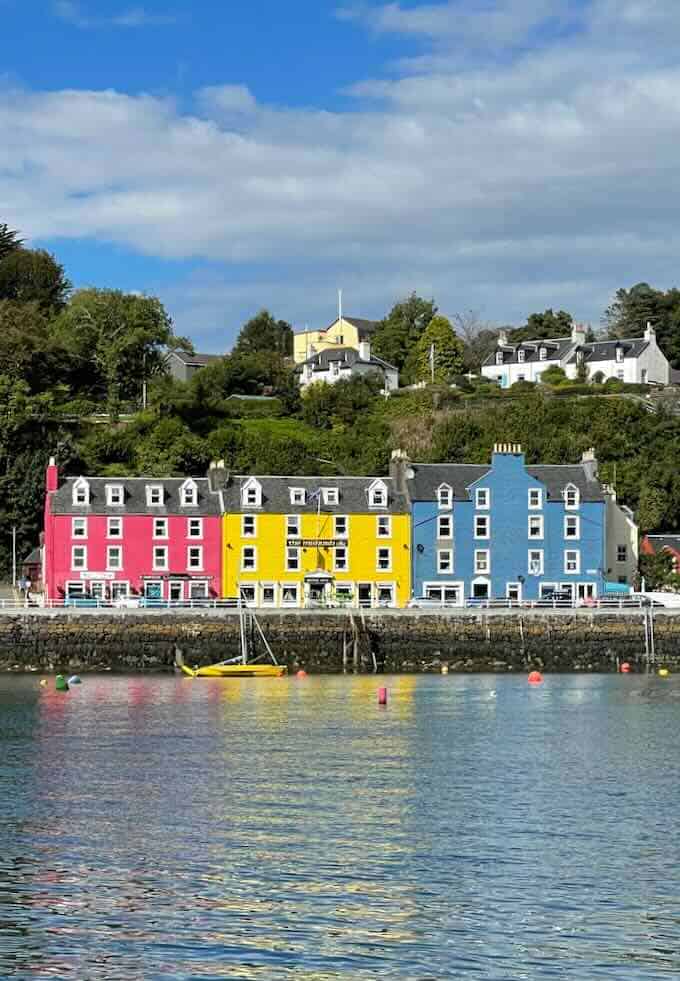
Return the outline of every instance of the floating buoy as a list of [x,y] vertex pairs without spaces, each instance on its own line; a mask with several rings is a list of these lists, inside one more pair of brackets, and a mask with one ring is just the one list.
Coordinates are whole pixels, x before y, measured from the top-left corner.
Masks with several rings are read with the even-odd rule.
[[57,691],[69,691],[69,686],[64,676],[60,674],[56,676],[55,682],[55,686]]
[[630,673],[631,671],[631,666],[629,662],[623,662],[620,667],[620,672],[623,673]]
[[378,690],[378,704],[382,706],[386,706],[388,698],[387,693],[387,687],[380,687]]
[[39,682],[40,687],[47,687],[48,684],[47,679],[42,678]]
[[667,668],[663,667],[658,670],[658,675],[661,677],[666,677],[669,675],[669,671]]
[[529,684],[535,685],[543,683],[543,678],[542,674],[538,671],[532,671],[529,675],[527,680]]
[[447,664],[443,664],[441,667],[441,674],[446,676],[449,672],[449,668]]
[[70,686],[73,685],[78,685],[82,684],[81,679],[78,675],[74,675],[70,677],[69,676],[67,684]]
[[307,673],[305,670],[301,669],[296,673],[296,677],[301,680],[305,679],[307,677]]

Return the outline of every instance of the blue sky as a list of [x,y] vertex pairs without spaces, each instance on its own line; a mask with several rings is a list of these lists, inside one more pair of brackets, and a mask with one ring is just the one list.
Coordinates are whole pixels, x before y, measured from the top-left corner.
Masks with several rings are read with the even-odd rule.
[[644,279],[662,287],[675,283],[680,75],[676,54],[680,6],[670,0],[459,0],[423,3],[219,2],[131,3],[58,0],[0,0],[3,29],[0,69],[0,218],[58,255],[76,286],[93,284],[156,293],[201,350],[227,350],[244,320],[263,306],[300,327],[329,323],[335,312],[337,287],[343,287],[345,312],[376,318],[412,289],[435,298],[447,315],[475,309],[484,321],[518,323],[536,308],[563,307],[596,324],[614,289]]

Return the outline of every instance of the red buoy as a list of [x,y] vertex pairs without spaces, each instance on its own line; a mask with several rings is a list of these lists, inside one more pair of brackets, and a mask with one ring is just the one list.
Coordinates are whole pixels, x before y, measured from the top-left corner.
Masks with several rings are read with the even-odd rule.
[[631,666],[629,662],[623,662],[620,666],[620,672],[623,673],[630,673],[631,671]]
[[543,678],[542,674],[538,671],[532,671],[528,677],[528,683],[534,685],[543,683]]
[[380,687],[378,690],[378,704],[382,706],[387,706],[387,687]]
[[301,680],[306,678],[307,674],[305,670],[301,669],[296,673],[296,677]]

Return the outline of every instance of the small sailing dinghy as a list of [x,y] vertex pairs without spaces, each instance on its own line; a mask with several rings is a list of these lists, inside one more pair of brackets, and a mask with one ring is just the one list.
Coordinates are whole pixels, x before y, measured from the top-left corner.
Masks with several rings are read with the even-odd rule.
[[[240,645],[241,651],[239,656],[210,665],[192,668],[185,664],[181,651],[176,648],[175,657],[175,667],[186,675],[193,678],[201,677],[218,678],[243,677],[279,677],[286,673],[286,666],[279,665],[256,617],[251,611],[246,611],[241,600],[239,606]],[[254,635],[256,629],[265,648],[259,654],[255,654],[254,643],[248,639]]]

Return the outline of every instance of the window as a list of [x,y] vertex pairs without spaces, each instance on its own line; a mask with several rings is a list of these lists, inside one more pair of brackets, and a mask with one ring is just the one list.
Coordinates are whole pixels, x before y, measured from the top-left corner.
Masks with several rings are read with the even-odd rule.
[[478,574],[487,574],[490,570],[490,554],[489,550],[483,549],[479,549],[474,551],[474,571]]
[[322,494],[323,492],[323,500],[326,505],[337,505],[339,502],[339,492],[337,488],[324,488]]
[[300,515],[288,515],[286,518],[286,537],[298,537],[300,534]]
[[84,582],[76,581],[66,583],[66,598],[81,598],[86,596],[86,586]]
[[453,554],[451,549],[441,549],[437,551],[437,572],[440,574],[445,574],[453,572]]
[[517,352],[517,356],[519,364],[520,363],[524,363],[525,361],[525,352],[524,350],[520,348]]
[[542,515],[531,515],[528,519],[528,538],[541,539],[544,537],[544,523]]
[[391,537],[391,517],[381,515],[376,518],[377,526],[376,531],[377,537]]
[[440,515],[437,519],[437,539],[451,539],[453,536],[452,517],[449,515]]
[[119,517],[109,517],[107,520],[107,537],[110,539],[121,539],[123,536],[123,519]]
[[286,550],[286,571],[300,571],[300,549],[295,547],[288,547]]
[[394,587],[392,584],[380,583],[377,586],[377,602],[378,606],[387,607],[394,605]]
[[575,509],[579,507],[580,494],[577,487],[573,484],[569,484],[565,487],[564,496],[565,507],[571,509]]
[[641,369],[641,382],[642,384],[646,384],[648,379],[648,373],[647,369]]
[[299,589],[298,584],[284,584],[281,585],[281,605],[284,607],[294,607],[298,606],[298,601]]
[[182,486],[180,492],[181,506],[196,506],[198,502],[198,495],[197,486],[194,481],[186,481]]
[[72,555],[71,566],[72,570],[87,570],[87,546],[72,546]]
[[545,347],[540,347],[539,352],[539,358],[542,362],[543,361],[547,359],[547,351]]
[[616,362],[623,362],[624,358],[624,352],[622,347],[617,345],[616,350]]
[[203,570],[203,546],[190,546],[187,550],[187,568],[191,570]]
[[253,585],[246,584],[244,585],[239,585],[239,593],[240,601],[247,606],[255,606],[256,602],[256,587]]
[[501,351],[497,351],[495,356],[496,364],[498,365],[502,365],[503,363],[503,352]]
[[577,550],[566,550],[564,554],[564,573],[573,573],[577,574],[580,573],[580,552]]
[[208,600],[208,582],[191,582],[189,585],[189,600]]
[[256,537],[256,515],[242,515],[242,537]]
[[168,518],[154,518],[153,525],[153,539],[168,539]]
[[155,484],[153,485],[147,485],[146,490],[146,494],[147,506],[162,506],[164,502],[164,490],[162,485]]
[[124,490],[123,485],[117,484],[106,485],[106,501],[108,506],[122,506],[124,503]]
[[528,571],[530,575],[539,575],[543,574],[544,564],[544,555],[543,550],[529,550],[528,555]]
[[290,488],[290,500],[292,504],[299,505],[304,505],[306,502],[306,490],[303,488]]
[[262,584],[261,591],[261,602],[262,606],[267,606],[272,607],[276,606],[276,585],[272,583],[265,584]]
[[564,523],[564,538],[579,539],[580,537],[580,518],[577,516],[565,516]]
[[168,546],[155,546],[153,549],[153,567],[154,571],[162,571],[168,569]]
[[262,501],[262,489],[260,483],[252,477],[242,487],[241,494],[242,506],[247,507],[261,507]]
[[346,538],[348,535],[348,520],[347,516],[335,516],[334,523],[334,533],[336,538]]
[[519,602],[521,599],[521,584],[517,582],[506,584],[506,598],[513,602]]
[[111,600],[114,602],[118,600],[129,598],[129,582],[111,582],[110,589]]
[[256,567],[256,548],[254,547],[246,546],[242,548],[241,565],[241,571],[255,571]]
[[391,571],[391,548],[387,547],[381,547],[377,549],[377,569],[380,571]]
[[487,509],[490,505],[490,494],[488,488],[477,488],[475,494],[475,505],[477,509]]
[[112,571],[116,571],[123,568],[123,555],[121,546],[107,546],[107,570]]
[[618,370],[617,371],[617,376],[618,380],[623,381],[624,381],[625,377],[625,374],[624,369],[620,369]]
[[72,538],[87,538],[88,533],[87,528],[87,518],[80,517],[80,518],[72,518]]
[[538,488],[530,488],[528,492],[528,505],[529,509],[542,509],[542,490]]
[[370,507],[385,507],[387,504],[387,489],[385,484],[381,481],[374,481],[369,488],[368,494]]
[[337,361],[333,361],[332,363],[331,361],[331,371],[333,375],[339,375],[339,373],[340,367],[338,362]]
[[440,509],[449,509],[452,505],[452,488],[448,485],[443,484],[438,489],[438,503]]
[[617,545],[617,562],[621,563],[625,563],[627,560],[627,545],[623,544],[624,545]]
[[489,538],[490,530],[490,518],[486,515],[475,515],[475,538],[481,538],[485,539]]
[[88,482],[84,478],[80,478],[73,484],[72,499],[73,505],[89,505],[90,499],[90,491]]
[[203,539],[203,518],[190,518],[187,522],[187,537],[190,538]]
[[336,546],[334,552],[334,571],[348,571],[348,550],[346,546]]

